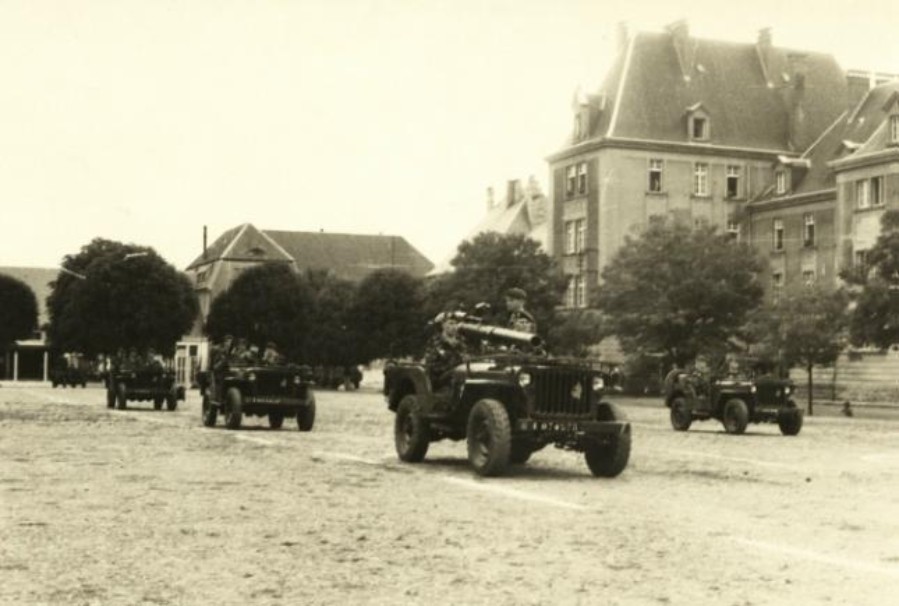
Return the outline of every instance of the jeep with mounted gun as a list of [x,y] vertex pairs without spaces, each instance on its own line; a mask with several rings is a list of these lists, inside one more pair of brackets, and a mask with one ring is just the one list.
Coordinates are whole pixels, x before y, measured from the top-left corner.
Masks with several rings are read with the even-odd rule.
[[670,420],[673,428],[678,431],[687,431],[694,420],[718,419],[722,423],[726,432],[730,434],[741,434],[745,432],[748,423],[777,423],[782,434],[792,436],[800,432],[803,422],[803,412],[793,401],[794,384],[791,380],[765,375],[756,378],[710,379],[700,373],[672,371],[665,382],[665,404],[670,410]]
[[482,324],[467,318],[458,324],[458,333],[488,346],[493,350],[453,359],[446,369],[435,369],[428,363],[390,363],[385,369],[384,393],[390,410],[395,413],[394,440],[398,457],[405,462],[421,462],[425,457],[430,443],[444,439],[467,441],[468,459],[475,471],[482,476],[500,476],[510,464],[524,464],[534,452],[550,444],[560,448],[584,453],[587,465],[594,476],[615,477],[626,468],[631,449],[631,428],[620,409],[602,398],[607,375],[593,364],[579,360],[554,359],[541,351],[542,341],[536,335]]
[[240,429],[243,415],[252,416],[267,416],[271,429],[280,429],[286,416],[296,418],[299,431],[311,431],[315,422],[316,406],[312,385],[312,372],[309,367],[292,365],[237,364],[231,363],[213,371],[202,371],[198,375],[202,398],[202,423],[208,427],[214,427],[220,411],[224,416],[227,429]]

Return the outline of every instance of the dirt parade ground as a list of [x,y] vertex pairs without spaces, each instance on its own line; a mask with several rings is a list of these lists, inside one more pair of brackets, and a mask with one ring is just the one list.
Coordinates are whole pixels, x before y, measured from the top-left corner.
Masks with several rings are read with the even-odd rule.
[[671,430],[665,408],[658,401],[618,399],[634,425],[630,466],[616,479],[594,479],[579,454],[548,448],[500,479],[479,479],[467,466],[464,443],[435,443],[423,464],[400,464],[393,450],[392,415],[377,392],[319,392],[315,430],[300,434],[293,423],[273,432],[262,418],[248,418],[240,431],[202,427],[196,391],[172,413],[141,403],[129,404],[129,410],[107,410],[102,388],[58,389],[4,385],[0,397],[0,604],[105,604],[888,604],[899,596],[899,421],[816,415],[797,437],[783,437],[775,425],[751,425],[744,436],[725,435],[717,422],[698,423],[686,434]]

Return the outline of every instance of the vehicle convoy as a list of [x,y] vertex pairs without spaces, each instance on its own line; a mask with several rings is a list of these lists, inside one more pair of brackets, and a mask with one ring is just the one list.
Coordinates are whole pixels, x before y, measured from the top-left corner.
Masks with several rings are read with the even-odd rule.
[[532,334],[481,324],[472,319],[459,324],[459,332],[492,350],[468,356],[449,371],[447,377],[437,377],[426,363],[391,363],[385,369],[384,393],[390,410],[395,413],[395,447],[400,460],[418,463],[425,458],[430,443],[444,439],[467,441],[468,460],[476,472],[484,476],[502,475],[509,464],[524,464],[532,454],[548,445],[583,453],[588,467],[594,476],[615,477],[626,468],[631,450],[631,427],[618,407],[604,400],[605,373],[588,362],[552,358],[542,352],[540,338]]
[[152,401],[155,410],[160,410],[164,403],[169,411],[176,410],[178,402],[185,400],[185,392],[183,386],[176,385],[174,370],[166,369],[161,366],[121,367],[114,368],[106,375],[107,407],[112,408],[125,409],[128,401]]
[[702,374],[672,371],[665,383],[665,404],[669,408],[672,427],[678,431],[687,431],[695,420],[717,419],[722,423],[726,432],[730,434],[741,434],[745,432],[748,423],[777,423],[783,435],[795,436],[800,432],[803,422],[803,411],[793,402],[794,383],[790,380],[765,375],[757,378],[710,379]]
[[310,367],[291,365],[271,365],[230,363],[214,371],[202,371],[198,376],[202,397],[202,422],[207,427],[214,427],[219,413],[223,415],[227,429],[240,429],[243,415],[254,416],[267,416],[271,429],[282,428],[284,418],[295,417],[299,431],[309,431],[313,428],[316,412],[316,405],[312,385],[312,373]]

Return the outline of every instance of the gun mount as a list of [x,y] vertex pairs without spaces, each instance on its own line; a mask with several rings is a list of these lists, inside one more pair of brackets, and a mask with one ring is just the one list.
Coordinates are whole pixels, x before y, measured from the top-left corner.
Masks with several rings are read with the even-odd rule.
[[533,348],[539,348],[543,346],[543,340],[537,335],[530,333],[489,325],[484,325],[466,322],[459,323],[459,331],[463,334],[470,336],[482,338],[492,342],[502,343],[512,345],[521,345]]

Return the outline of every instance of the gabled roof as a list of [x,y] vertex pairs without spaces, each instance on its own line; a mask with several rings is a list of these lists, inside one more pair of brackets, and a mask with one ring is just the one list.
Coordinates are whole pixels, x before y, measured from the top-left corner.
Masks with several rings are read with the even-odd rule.
[[[738,43],[692,38],[687,41],[695,48],[693,66],[688,80],[683,75],[671,34],[638,32],[617,59],[599,91],[609,101],[594,122],[589,139],[622,138],[687,143],[687,108],[700,106],[711,118],[711,134],[707,144],[759,150],[791,151],[789,115],[793,84],[787,73],[788,55],[797,54],[785,49],[773,47],[767,57],[768,64],[767,77],[756,44]],[[847,89],[845,76],[833,57],[824,53],[802,52],[805,92],[802,98],[803,128],[792,148],[805,150],[844,109]]]
[[226,231],[208,247],[205,255],[201,255],[188,266],[189,270],[220,260],[254,262],[285,262],[293,264],[300,271],[308,269],[324,269],[332,271],[337,277],[357,281],[377,269],[392,267],[406,271],[415,276],[423,276],[431,269],[432,263],[400,236],[337,234],[333,233],[260,230],[248,223]]
[[400,236],[342,234],[318,232],[302,232],[266,230],[262,232],[277,243],[294,261],[298,269],[330,269],[337,277],[357,281],[378,269],[395,268],[419,277],[427,274],[433,266],[429,260]]
[[54,268],[16,267],[0,267],[0,274],[7,275],[19,280],[28,285],[34,293],[38,304],[38,326],[42,326],[49,322],[49,318],[46,306],[46,300],[51,292],[51,288],[50,283],[56,280],[59,274],[59,270]]

